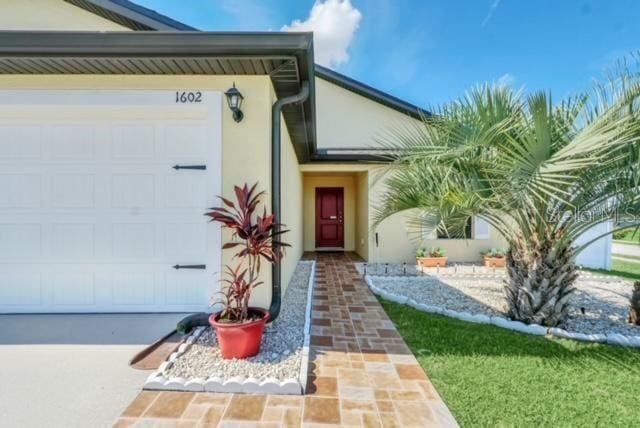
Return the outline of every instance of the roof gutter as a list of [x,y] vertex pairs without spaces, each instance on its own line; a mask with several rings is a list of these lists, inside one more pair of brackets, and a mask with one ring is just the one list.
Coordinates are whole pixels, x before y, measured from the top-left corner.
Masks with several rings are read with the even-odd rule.
[[[271,208],[277,223],[281,222],[281,158],[282,154],[281,147],[281,114],[284,106],[305,101],[309,95],[310,91],[310,86],[308,81],[303,81],[301,85],[301,89],[299,93],[279,99],[272,105],[272,124],[271,147]],[[272,265],[272,293],[271,302],[269,310],[270,316],[269,322],[274,321],[279,315],[281,307],[282,290],[281,286],[282,278],[281,263],[277,262]],[[277,233],[281,230],[278,225],[274,232]]]
[[308,35],[304,33],[244,32],[95,32],[59,31],[55,32],[43,31],[0,31],[0,56],[5,57],[108,57],[112,56],[135,57],[196,57],[212,55],[235,57],[252,56],[267,57],[271,55],[280,56],[297,57],[296,53],[305,50],[309,44]]

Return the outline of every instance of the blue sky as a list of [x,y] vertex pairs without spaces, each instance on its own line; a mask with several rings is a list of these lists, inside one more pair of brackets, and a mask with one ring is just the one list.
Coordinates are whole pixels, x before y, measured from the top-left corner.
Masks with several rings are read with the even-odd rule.
[[302,29],[317,28],[316,46],[321,45],[321,60],[339,72],[423,107],[439,104],[463,94],[470,87],[486,81],[498,81],[531,90],[551,90],[555,99],[586,89],[593,78],[600,76],[603,69],[625,54],[640,49],[640,1],[632,0],[538,0],[534,1],[516,0],[317,0],[134,0],[135,2],[203,30],[222,31],[278,31],[284,28]]

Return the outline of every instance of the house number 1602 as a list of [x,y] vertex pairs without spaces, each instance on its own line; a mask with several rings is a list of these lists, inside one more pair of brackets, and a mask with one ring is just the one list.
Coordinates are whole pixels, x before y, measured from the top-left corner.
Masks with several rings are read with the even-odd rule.
[[200,91],[196,92],[176,91],[175,96],[175,103],[198,103],[202,102],[202,94]]

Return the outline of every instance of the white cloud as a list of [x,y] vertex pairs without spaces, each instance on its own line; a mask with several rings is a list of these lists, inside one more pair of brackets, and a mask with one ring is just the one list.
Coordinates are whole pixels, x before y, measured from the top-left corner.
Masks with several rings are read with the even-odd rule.
[[282,31],[303,32],[314,31],[314,48],[316,62],[327,67],[336,67],[348,61],[349,57],[348,50],[353,40],[362,18],[361,12],[352,5],[350,0],[316,0],[310,12],[309,16],[305,21],[295,20],[289,25],[282,26]]
[[506,87],[513,86],[516,80],[514,76],[508,73],[506,73],[497,79],[496,83],[498,87],[499,86]]
[[490,8],[485,18],[481,23],[481,27],[485,27],[489,21],[490,21],[499,5],[501,0],[494,0],[490,7]]

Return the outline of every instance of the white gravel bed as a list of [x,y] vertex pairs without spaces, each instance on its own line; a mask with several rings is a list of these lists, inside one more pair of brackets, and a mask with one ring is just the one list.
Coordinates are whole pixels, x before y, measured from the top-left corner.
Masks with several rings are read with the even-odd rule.
[[222,358],[214,329],[208,327],[190,348],[172,363],[162,376],[168,378],[216,378],[227,379],[236,377],[263,380],[268,378],[281,380],[298,378],[303,358],[304,330],[309,282],[313,261],[300,261],[297,266],[282,302],[282,309],[278,318],[265,329],[260,352],[257,356],[240,360],[226,360]]
[[479,263],[465,262],[451,262],[445,267],[421,268],[415,263],[398,264],[386,263],[356,263],[355,265],[358,272],[372,276],[423,276],[431,274],[442,275],[503,275],[504,270],[499,268],[487,268]]
[[[504,300],[503,287],[504,270],[487,269],[478,267],[475,275],[465,272],[453,273],[448,269],[439,273],[430,272],[423,275],[413,267],[418,274],[403,276],[369,276],[371,281],[376,287],[389,293],[407,297],[425,305],[432,305],[455,311],[492,316],[505,316],[507,308]],[[627,336],[640,336],[640,326],[630,325],[627,321],[629,310],[629,300],[632,289],[632,282],[617,278],[581,273],[576,283],[576,290],[571,297],[569,318],[561,328],[573,333],[594,334],[621,334]],[[402,266],[394,265],[394,268],[402,270]]]

